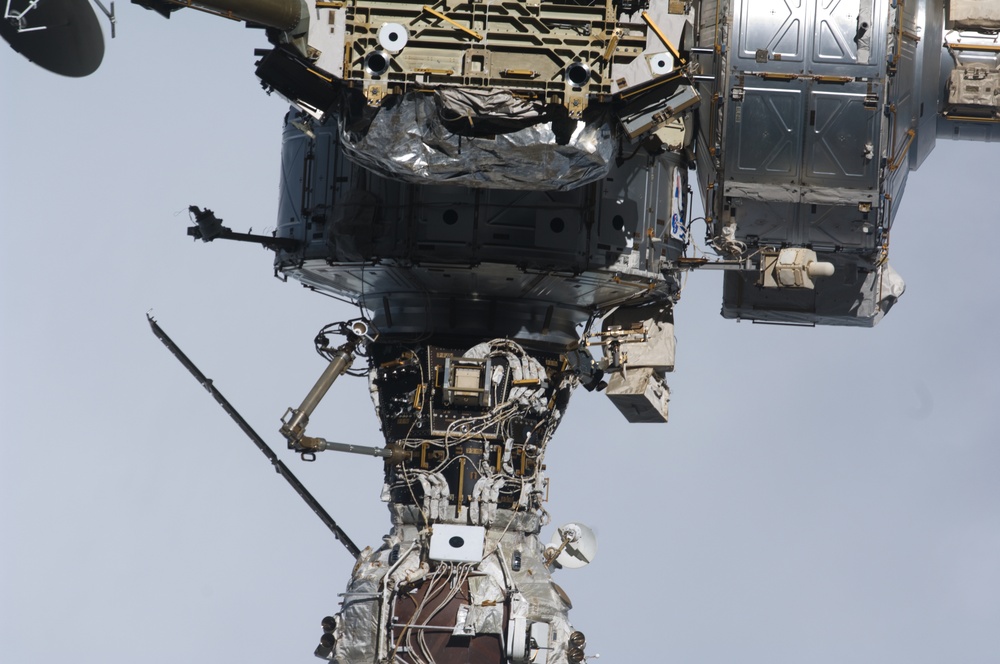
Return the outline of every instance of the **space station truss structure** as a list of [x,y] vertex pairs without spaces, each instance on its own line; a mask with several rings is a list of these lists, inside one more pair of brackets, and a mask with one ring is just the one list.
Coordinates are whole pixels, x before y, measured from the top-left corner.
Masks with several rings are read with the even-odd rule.
[[[257,66],[262,79],[296,103],[285,124],[281,201],[277,237],[299,245],[278,253],[277,270],[313,288],[358,302],[369,311],[382,338],[461,337],[469,342],[504,337],[563,352],[578,348],[582,327],[614,309],[652,305],[663,324],[647,328],[672,339],[672,306],[679,290],[680,264],[688,243],[689,160],[683,151],[693,137],[693,110],[698,102],[690,63],[678,50],[694,19],[688,8],[664,2],[625,11],[618,3],[501,2],[441,4],[368,1],[318,8],[307,37],[313,61],[306,67],[290,48],[275,48]],[[588,373],[621,370],[619,345],[638,341],[601,332],[587,339],[602,348],[601,367]],[[666,369],[633,363],[664,396]],[[649,403],[632,417],[666,419],[666,396]],[[655,366],[673,368],[672,355]]]
[[[261,81],[294,103],[285,120],[275,270],[319,292],[354,302],[370,313],[362,328],[341,325],[342,346],[321,332],[317,348],[331,363],[301,406],[287,413],[282,430],[291,448],[306,455],[345,447],[305,433],[309,415],[335,378],[362,354],[386,443],[384,497],[394,525],[381,546],[361,551],[339,613],[326,619],[318,656],[342,663],[581,662],[587,639],[568,620],[569,600],[550,575],[555,568],[586,563],[597,549],[582,525],[569,524],[547,545],[540,539],[547,489],[544,454],[576,385],[602,390],[631,422],[666,422],[670,397],[664,376],[674,368],[674,309],[685,269],[725,269],[722,315],[768,322],[872,326],[903,292],[903,282],[888,264],[889,237],[908,174],[929,154],[937,137],[990,139],[997,119],[997,35],[975,2],[948,10],[932,2],[723,0],[415,2],[307,2],[268,33],[274,46],[257,64]],[[691,256],[691,195],[697,189],[705,205],[705,242],[717,253],[714,259]]]
[[[358,451],[307,432],[309,416],[335,379],[362,357],[386,444],[377,454],[386,460],[383,498],[389,505],[393,528],[381,546],[361,550],[339,613],[326,618],[317,656],[341,663],[581,662],[587,639],[569,623],[570,600],[552,578],[554,569],[586,565],[597,549],[591,532],[581,524],[565,524],[547,544],[539,536],[548,521],[544,454],[576,386],[603,390],[630,422],[666,422],[669,402],[666,374],[674,367],[673,316],[689,234],[691,144],[698,101],[693,62],[679,50],[692,38],[693,10],[678,3],[556,2],[423,3],[362,1],[310,5],[307,31],[270,33],[275,46],[257,64],[261,80],[294,103],[284,123],[279,215],[274,240],[276,273],[320,292],[356,303],[369,313],[367,320],[331,326],[317,336],[317,349],[330,363],[300,406],[287,412],[281,430],[291,448],[311,458],[322,450]],[[195,208],[197,237],[224,237],[220,221],[211,212]]]
[[[586,565],[597,551],[593,533],[580,523],[565,524],[545,543],[546,449],[576,387],[603,391],[630,422],[666,422],[670,397],[665,376],[675,367],[674,317],[684,271],[724,269],[723,316],[784,324],[874,326],[903,293],[903,281],[887,263],[891,236],[908,175],[929,155],[937,139],[996,140],[1000,135],[1000,0],[443,0],[132,0],[165,16],[186,6],[263,28],[269,43],[256,66],[261,82],[293,104],[284,121],[278,223],[273,237],[232,232],[211,211],[192,206],[195,238],[255,241],[275,250],[275,274],[363,308],[365,317],[321,329],[315,348],[329,363],[300,406],[287,411],[280,430],[290,448],[310,459],[322,451],[360,452],[382,458],[392,529],[378,547],[347,547],[358,558],[339,611],[325,619],[317,657],[343,664],[564,664],[584,661],[587,638],[568,621],[569,597],[551,578],[555,569]],[[70,0],[10,0],[0,34],[15,48],[58,74],[85,75],[100,63],[104,47],[94,22]],[[309,418],[339,375],[366,374],[386,447],[364,448],[329,441],[307,430]],[[69,56],[55,51],[44,28],[65,4],[86,24]],[[714,255],[693,254],[693,192],[704,201],[705,243]],[[171,341],[157,333],[196,376],[201,375]]]
[[[569,598],[550,577],[554,568],[588,562],[593,549],[582,526],[563,527],[547,546],[540,538],[547,492],[544,453],[576,385],[603,389],[631,421],[666,422],[669,398],[665,376],[674,366],[673,312],[689,230],[688,146],[698,99],[687,63],[677,50],[694,14],[661,2],[625,15],[616,3],[491,2],[485,3],[356,2],[322,12],[308,34],[316,71],[337,83],[289,89],[281,72],[302,65],[284,49],[276,49],[258,65],[262,79],[297,103],[286,119],[278,238],[299,243],[277,253],[277,271],[321,292],[349,299],[367,309],[378,336],[359,344],[369,358],[371,389],[387,444],[402,460],[387,466],[384,493],[394,526],[382,547],[362,552],[340,613],[332,617],[317,654],[339,662],[581,662],[587,639],[568,622]],[[292,445],[311,451],[308,436]],[[597,324],[610,311],[619,318]]]

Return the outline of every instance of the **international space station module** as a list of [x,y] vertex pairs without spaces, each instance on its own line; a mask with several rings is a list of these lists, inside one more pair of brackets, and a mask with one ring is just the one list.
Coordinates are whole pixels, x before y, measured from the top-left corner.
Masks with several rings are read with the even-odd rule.
[[[383,491],[393,526],[381,545],[361,550],[344,538],[357,560],[339,611],[325,619],[317,656],[343,664],[562,663],[586,660],[586,638],[568,622],[569,598],[552,579],[552,570],[589,563],[598,546],[586,525],[569,523],[544,543],[545,452],[575,387],[603,391],[630,422],[666,422],[675,352],[674,311],[687,271],[724,269],[723,316],[784,324],[873,326],[903,293],[903,282],[888,263],[889,239],[908,174],[928,156],[938,138],[988,141],[1000,138],[1000,1],[994,0],[438,0],[429,4],[399,0],[132,0],[165,16],[185,6],[261,27],[268,41],[255,70],[265,88],[291,101],[284,128],[278,224],[274,235],[256,236],[227,229],[212,211],[192,205],[194,237],[256,241],[274,250],[276,275],[361,306],[366,317],[325,327],[315,341],[328,366],[299,407],[287,410],[280,429],[290,448],[309,459],[325,449],[373,454],[386,462]],[[59,74],[86,75],[100,64],[104,42],[86,0],[9,0],[1,32],[15,49]],[[334,381],[344,373],[366,374],[386,447],[364,448],[332,442],[307,431],[310,416]],[[53,39],[58,18],[69,16],[74,40]],[[693,252],[693,233],[702,228],[710,254]],[[691,218],[695,191],[704,205],[704,218]]]

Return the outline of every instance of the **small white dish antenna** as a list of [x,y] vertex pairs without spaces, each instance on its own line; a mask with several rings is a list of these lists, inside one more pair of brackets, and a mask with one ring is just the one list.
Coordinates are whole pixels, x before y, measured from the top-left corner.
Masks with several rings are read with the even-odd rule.
[[546,556],[552,562],[563,568],[574,569],[583,567],[591,562],[597,553],[598,545],[596,536],[591,528],[583,524],[572,522],[558,528],[546,550]]

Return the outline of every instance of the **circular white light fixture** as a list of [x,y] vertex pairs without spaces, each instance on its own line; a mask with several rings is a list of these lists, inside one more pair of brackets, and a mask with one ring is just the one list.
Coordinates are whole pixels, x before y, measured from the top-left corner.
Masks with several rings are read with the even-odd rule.
[[673,70],[674,62],[673,56],[667,52],[652,54],[647,56],[647,60],[652,74],[656,76],[668,73]]
[[385,23],[379,28],[378,35],[378,40],[383,49],[392,53],[397,53],[403,49],[408,42],[408,33],[406,29],[403,25],[396,23]]

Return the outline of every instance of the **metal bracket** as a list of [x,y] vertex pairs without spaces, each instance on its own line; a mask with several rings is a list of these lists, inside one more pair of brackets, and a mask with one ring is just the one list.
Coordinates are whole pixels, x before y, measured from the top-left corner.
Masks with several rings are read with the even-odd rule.
[[112,40],[116,37],[116,24],[115,7],[114,2],[110,2],[110,12],[100,0],[93,0],[109,20]]

